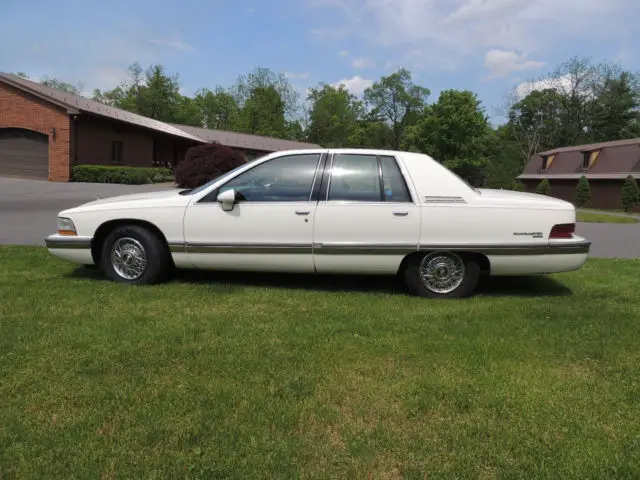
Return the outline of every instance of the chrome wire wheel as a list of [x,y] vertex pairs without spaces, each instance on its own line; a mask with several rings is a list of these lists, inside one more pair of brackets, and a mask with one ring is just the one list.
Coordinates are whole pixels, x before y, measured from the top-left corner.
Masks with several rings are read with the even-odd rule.
[[466,273],[465,264],[462,258],[457,254],[450,252],[433,252],[424,256],[420,263],[419,271],[420,277],[425,287],[432,292],[439,294],[447,294],[452,292],[458,288],[463,282]]
[[111,262],[114,270],[118,275],[127,280],[135,280],[142,276],[147,266],[147,258],[145,250],[141,243],[136,239],[128,237],[116,239],[113,245],[111,252]]

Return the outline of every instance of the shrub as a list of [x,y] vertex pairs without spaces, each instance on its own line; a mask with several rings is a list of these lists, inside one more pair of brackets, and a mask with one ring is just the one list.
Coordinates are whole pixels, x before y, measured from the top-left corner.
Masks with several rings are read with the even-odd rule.
[[551,186],[549,181],[545,177],[539,184],[536,189],[536,193],[543,195],[548,195],[551,189]]
[[632,175],[628,175],[622,187],[621,202],[623,206],[625,213],[635,206],[640,204],[640,190],[635,179]]
[[522,192],[525,190],[524,185],[521,181],[517,180],[513,182],[512,187],[511,189],[514,191],[518,191]]
[[143,184],[167,182],[173,181],[173,176],[171,170],[166,168],[157,168],[118,166],[90,165],[77,165],[72,168],[72,181],[77,182],[106,183],[129,184]]
[[194,188],[204,184],[213,179],[245,163],[243,154],[216,142],[192,147],[188,150],[183,161],[179,163],[175,170],[175,175],[177,186],[184,188]]
[[581,207],[586,205],[589,201],[591,197],[591,191],[589,183],[587,178],[583,175],[580,179],[577,185],[576,192],[576,196],[575,203],[577,207]]

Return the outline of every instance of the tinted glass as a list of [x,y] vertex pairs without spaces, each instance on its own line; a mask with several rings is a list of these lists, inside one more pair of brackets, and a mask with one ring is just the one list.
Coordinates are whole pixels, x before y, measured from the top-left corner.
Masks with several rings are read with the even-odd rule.
[[329,200],[339,201],[381,202],[381,197],[380,182],[377,158],[371,155],[354,155],[344,154],[334,156],[329,189]]
[[401,171],[394,157],[384,156],[381,158],[383,182],[384,186],[385,201],[390,202],[411,202],[410,194]]
[[309,201],[312,186],[320,154],[306,154],[304,155],[293,155],[280,157],[259,165],[231,180],[219,189],[218,194],[230,189],[235,189],[239,201],[252,202],[278,202]]

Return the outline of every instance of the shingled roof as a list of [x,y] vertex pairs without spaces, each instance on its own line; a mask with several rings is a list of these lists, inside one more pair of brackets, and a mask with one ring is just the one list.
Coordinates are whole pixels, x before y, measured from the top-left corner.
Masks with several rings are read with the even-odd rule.
[[[559,148],[535,154],[529,160],[523,172],[518,178],[531,180],[544,178],[551,179],[577,179],[584,175],[590,179],[623,179],[630,175],[640,179],[640,139],[635,138],[591,144],[586,144]],[[547,157],[547,168],[543,169],[543,157]],[[588,168],[584,168],[584,161],[588,160]]]
[[0,81],[66,109],[69,114],[87,113],[108,118],[171,135],[204,143],[216,141],[230,147],[270,152],[283,150],[320,148],[319,145],[254,135],[200,128],[186,125],[172,124],[156,120],[107,105],[84,97],[45,86],[39,83],[10,74],[0,73]]
[[208,142],[217,142],[230,147],[262,151],[273,151],[303,149],[312,149],[321,148],[321,146],[316,144],[286,140],[270,137],[226,131],[201,128],[192,126],[176,124],[170,124],[173,126],[198,137]]

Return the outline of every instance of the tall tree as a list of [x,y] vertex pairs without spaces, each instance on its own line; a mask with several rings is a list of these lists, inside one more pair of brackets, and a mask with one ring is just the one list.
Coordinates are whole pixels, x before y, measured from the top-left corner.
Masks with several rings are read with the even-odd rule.
[[358,142],[357,135],[359,127],[358,123],[363,111],[362,103],[342,85],[337,87],[330,85],[324,84],[319,87],[311,89],[307,98],[312,104],[309,113],[309,124],[307,130],[307,134],[309,141],[322,145],[329,148],[354,146]]
[[299,108],[299,94],[292,86],[285,75],[281,73],[275,73],[267,68],[259,67],[245,75],[241,75],[231,90],[239,106],[243,109],[245,102],[255,96],[255,92],[260,91],[265,92],[271,89],[279,95],[284,107],[284,113],[287,118],[291,119],[297,115]]
[[250,92],[249,96],[245,101],[240,113],[240,130],[246,133],[270,136],[278,138],[286,138],[286,125],[285,114],[286,108],[285,103],[277,90],[272,86],[265,87],[256,87]]
[[140,86],[136,101],[139,113],[154,119],[171,122],[176,120],[176,118],[180,103],[179,84],[177,76],[171,77],[166,74],[163,65],[151,65],[146,72],[144,85]]
[[416,85],[412,81],[411,73],[407,70],[402,68],[392,74],[381,79],[365,90],[364,97],[367,104],[371,109],[372,114],[380,120],[388,121],[393,134],[390,146],[394,149],[399,148],[404,134],[407,127],[415,123],[430,93],[429,89]]
[[559,92],[552,88],[547,88],[543,90],[534,90],[523,98],[512,105],[508,114],[508,125],[512,138],[520,146],[522,165],[526,164],[530,157],[537,152],[559,146],[558,134],[562,125],[562,106]]
[[446,90],[441,93],[437,102],[425,108],[424,113],[417,125],[410,128],[406,140],[420,151],[427,153],[470,182],[481,185],[483,178],[483,170],[486,164],[487,156],[487,146],[491,131],[488,121],[480,102],[475,94],[469,91]]
[[239,127],[240,110],[236,101],[232,94],[219,86],[215,90],[203,89],[199,90],[196,94],[195,99],[203,119],[203,126],[210,129],[233,130]]
[[637,125],[639,120],[640,96],[640,85],[637,77],[628,72],[623,71],[619,75],[606,78],[593,107],[593,116],[591,120],[591,136],[593,141],[608,141],[633,137],[638,133]]

